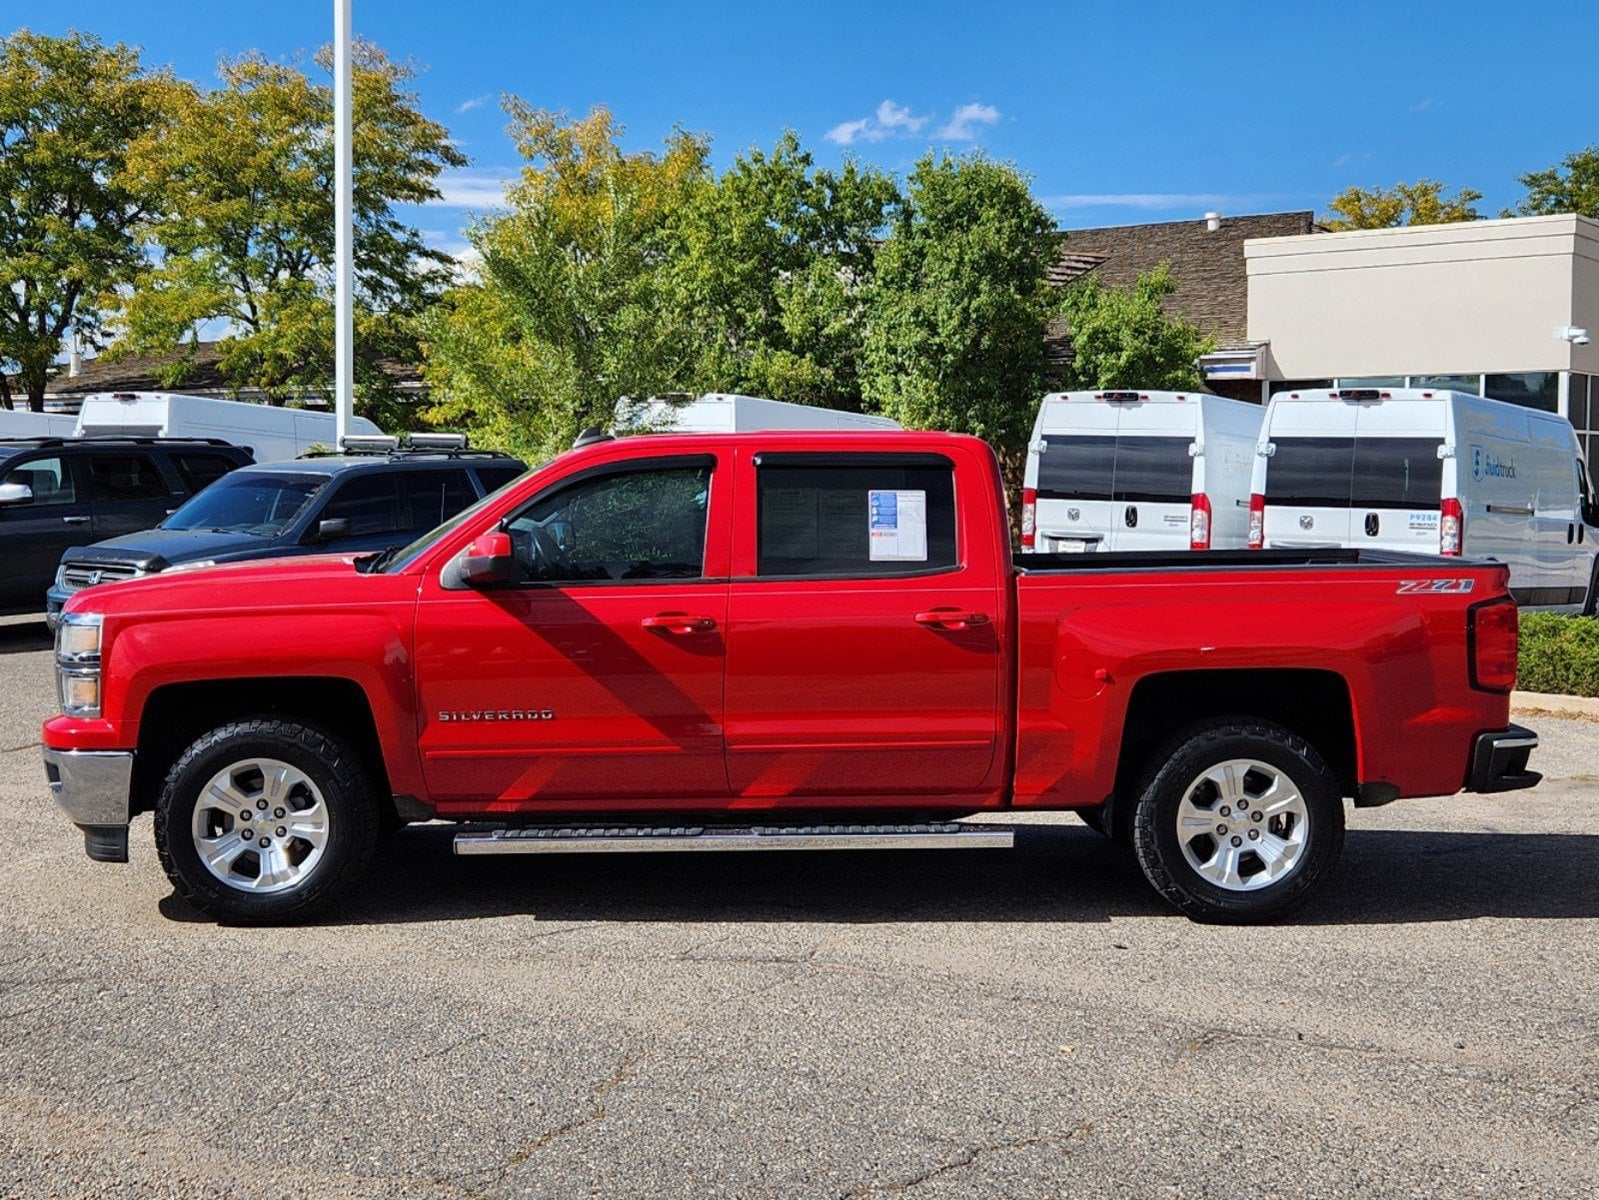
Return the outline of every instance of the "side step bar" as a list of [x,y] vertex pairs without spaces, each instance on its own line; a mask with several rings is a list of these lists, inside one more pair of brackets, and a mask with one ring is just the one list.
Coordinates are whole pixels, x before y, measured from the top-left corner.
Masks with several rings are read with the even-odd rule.
[[887,825],[737,826],[599,826],[526,827],[470,830],[456,834],[453,847],[457,855],[722,851],[875,850],[1005,849],[1014,846],[1014,828],[1000,825],[969,825],[951,822],[932,824]]

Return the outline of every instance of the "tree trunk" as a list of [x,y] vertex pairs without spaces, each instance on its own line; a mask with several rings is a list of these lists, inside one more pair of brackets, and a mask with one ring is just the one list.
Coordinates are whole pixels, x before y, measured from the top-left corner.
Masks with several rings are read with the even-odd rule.
[[10,411],[13,407],[12,394],[9,379],[4,372],[0,369],[0,408]]

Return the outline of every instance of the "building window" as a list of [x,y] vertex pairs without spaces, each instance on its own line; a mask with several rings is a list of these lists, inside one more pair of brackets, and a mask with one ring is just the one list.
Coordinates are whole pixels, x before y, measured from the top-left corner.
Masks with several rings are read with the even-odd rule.
[[1590,419],[1593,387],[1590,377],[1576,373],[1569,375],[1567,416],[1574,428],[1579,431],[1591,430]]
[[1406,377],[1400,376],[1388,376],[1386,377],[1373,377],[1339,378],[1336,382],[1336,386],[1341,389],[1394,388],[1401,388],[1406,386]]
[[1531,372],[1490,375],[1485,376],[1485,394],[1489,397],[1548,412],[1558,412],[1559,372]]
[[1410,387],[1455,391],[1473,395],[1482,395],[1482,375],[1424,375],[1411,377]]

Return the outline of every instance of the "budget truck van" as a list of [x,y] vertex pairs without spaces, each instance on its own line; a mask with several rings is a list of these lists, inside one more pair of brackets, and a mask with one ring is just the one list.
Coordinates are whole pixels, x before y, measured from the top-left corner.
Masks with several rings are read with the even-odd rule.
[[624,397],[617,403],[614,426],[617,433],[730,433],[785,429],[789,430],[834,431],[896,430],[902,427],[892,418],[737,394],[711,393],[700,396],[659,396],[641,400]]
[[1275,394],[1267,407],[1254,462],[1249,543],[1254,548],[1306,549],[1336,547],[1388,549],[1501,562],[1509,566],[1511,591],[1523,607],[1586,613],[1594,612],[1599,516],[1579,442],[1569,422],[1557,415],[1483,397],[1445,390],[1392,388],[1297,391]]
[[[82,437],[214,438],[250,450],[258,463],[294,459],[316,446],[331,447],[337,442],[336,417],[332,412],[317,412],[215,398],[151,392],[96,393],[85,398],[77,418],[76,435]],[[348,432],[358,435],[380,435],[382,431],[368,419],[352,416]]]
[[1021,547],[1023,554],[1195,549],[1242,549],[1245,545],[1251,470],[1263,412],[1260,406],[1206,394],[1151,391],[1082,391],[1045,395],[1036,419],[1025,469]]

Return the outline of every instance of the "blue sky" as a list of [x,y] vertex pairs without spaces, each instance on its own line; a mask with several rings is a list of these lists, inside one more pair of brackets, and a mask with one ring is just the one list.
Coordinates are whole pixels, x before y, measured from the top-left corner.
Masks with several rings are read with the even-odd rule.
[[[1345,185],[1384,185],[1425,176],[1482,190],[1490,215],[1520,197],[1516,176],[1599,139],[1599,4],[1366,3],[1315,5],[1209,2],[952,4],[933,0],[901,7],[817,0],[807,4],[537,4],[492,0],[353,0],[356,32],[426,69],[417,84],[426,112],[448,125],[473,166],[446,181],[447,200],[416,215],[437,243],[457,250],[465,214],[490,202],[516,162],[497,103],[503,91],[576,114],[603,103],[626,125],[632,147],[654,147],[675,124],[711,136],[719,163],[792,127],[825,163],[851,153],[901,172],[931,146],[980,149],[1021,166],[1065,228],[1304,208],[1319,211]],[[269,4],[5,0],[6,26],[59,34],[70,26],[144,46],[146,59],[209,80],[219,54],[255,49],[277,57],[327,41],[332,31],[330,0],[275,0]]]

